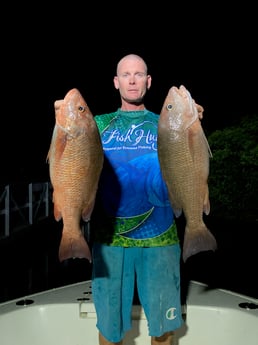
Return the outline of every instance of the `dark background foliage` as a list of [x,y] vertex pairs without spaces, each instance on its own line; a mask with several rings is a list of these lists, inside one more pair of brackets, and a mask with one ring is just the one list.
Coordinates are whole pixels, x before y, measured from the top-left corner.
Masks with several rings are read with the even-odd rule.
[[245,116],[236,124],[220,130],[215,130],[209,135],[208,140],[212,151],[213,157],[210,161],[210,169],[209,184],[210,196],[212,207],[212,214],[225,217],[230,219],[240,219],[250,221],[258,221],[258,127],[258,113],[251,116]]

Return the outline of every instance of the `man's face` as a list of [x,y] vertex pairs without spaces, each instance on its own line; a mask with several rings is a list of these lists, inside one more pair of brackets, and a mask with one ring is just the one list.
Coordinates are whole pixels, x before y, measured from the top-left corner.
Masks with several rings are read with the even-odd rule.
[[114,77],[114,85],[119,91],[122,99],[129,103],[138,103],[142,102],[147,90],[151,84],[151,77],[147,73],[145,64],[141,60],[133,59],[127,59],[120,64],[117,72],[117,76]]

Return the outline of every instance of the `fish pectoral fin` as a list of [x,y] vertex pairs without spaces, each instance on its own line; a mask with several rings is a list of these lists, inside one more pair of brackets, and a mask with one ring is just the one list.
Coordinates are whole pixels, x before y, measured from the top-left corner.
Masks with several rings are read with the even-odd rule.
[[55,125],[54,129],[50,146],[47,157],[47,162],[48,160],[50,164],[51,162],[51,160],[54,159],[58,162],[61,158],[65,150],[68,140],[68,134],[62,130],[56,125]]
[[182,214],[182,209],[178,209],[174,207],[172,207],[174,213],[176,218],[179,218]]
[[210,211],[210,204],[209,197],[209,193],[207,192],[205,197],[204,200],[203,208],[203,212],[205,215],[209,215]]
[[62,219],[62,215],[60,211],[54,203],[54,217],[56,221],[60,221]]
[[58,132],[58,138],[57,136],[55,151],[56,159],[57,161],[60,160],[65,150],[65,148],[67,144],[67,134],[61,131]]
[[50,161],[50,148],[46,157],[46,163],[49,163]]
[[87,205],[87,207],[83,209],[82,213],[82,217],[83,221],[87,222],[88,221],[89,221],[94,207],[94,203],[89,204],[91,205]]
[[181,216],[182,212],[182,208],[176,200],[174,196],[169,191],[169,197],[171,206],[176,217],[177,218]]

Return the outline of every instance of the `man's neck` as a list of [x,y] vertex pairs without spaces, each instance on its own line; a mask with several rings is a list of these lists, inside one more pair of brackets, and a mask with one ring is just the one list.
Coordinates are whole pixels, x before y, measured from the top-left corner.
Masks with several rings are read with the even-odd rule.
[[140,111],[145,110],[145,106],[144,103],[140,103],[138,104],[130,103],[122,101],[121,108],[121,110],[126,111]]

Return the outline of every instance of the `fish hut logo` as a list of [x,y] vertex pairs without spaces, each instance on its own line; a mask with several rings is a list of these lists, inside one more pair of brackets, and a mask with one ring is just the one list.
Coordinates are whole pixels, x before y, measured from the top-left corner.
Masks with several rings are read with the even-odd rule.
[[[119,129],[115,128],[114,129],[110,128],[103,133],[102,139],[103,145],[108,146],[112,144],[113,147],[115,142],[120,146],[122,143],[126,147],[127,143],[133,146],[139,146],[140,144],[145,146],[149,146],[153,149],[157,150],[157,140],[156,127],[153,123],[148,121],[143,122],[136,125],[133,125],[125,132]],[[147,130],[144,128],[148,122],[149,126]]]

